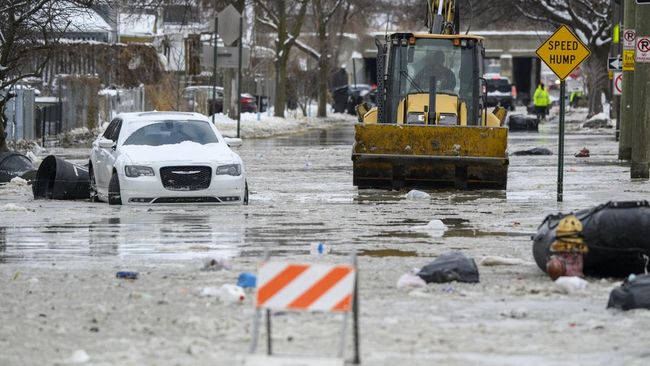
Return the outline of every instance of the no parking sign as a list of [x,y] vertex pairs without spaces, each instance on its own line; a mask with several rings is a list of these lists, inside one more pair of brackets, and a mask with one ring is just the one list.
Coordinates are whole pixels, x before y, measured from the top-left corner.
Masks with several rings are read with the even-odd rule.
[[613,79],[613,89],[614,95],[618,96],[622,95],[623,76],[623,72],[614,72]]
[[650,36],[638,36],[636,43],[636,54],[635,61],[637,62],[646,63],[650,62]]

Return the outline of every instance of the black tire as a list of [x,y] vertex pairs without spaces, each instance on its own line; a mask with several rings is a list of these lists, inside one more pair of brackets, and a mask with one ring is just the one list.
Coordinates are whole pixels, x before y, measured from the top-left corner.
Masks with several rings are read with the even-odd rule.
[[89,163],[89,174],[90,190],[89,188],[90,196],[90,202],[99,202],[99,201],[96,184],[96,179],[94,175],[94,170],[92,164],[93,163]]
[[122,205],[121,194],[119,180],[117,173],[113,173],[113,174],[109,183],[108,192],[108,201],[109,205]]
[[245,183],[245,192],[243,200],[243,205],[248,205],[249,203],[249,191],[247,181]]

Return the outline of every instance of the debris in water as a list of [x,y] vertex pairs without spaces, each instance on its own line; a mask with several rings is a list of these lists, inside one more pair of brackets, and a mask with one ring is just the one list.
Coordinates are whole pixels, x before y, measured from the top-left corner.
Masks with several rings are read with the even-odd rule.
[[427,225],[419,226],[412,227],[412,230],[422,232],[427,232],[430,236],[435,237],[442,237],[447,229],[447,227],[442,221],[437,219],[432,219]]
[[73,354],[69,358],[64,361],[64,363],[71,364],[80,364],[88,362],[90,359],[89,355],[87,354],[85,350],[77,350],[73,352]]
[[132,271],[118,271],[116,274],[116,278],[124,279],[135,280],[138,278],[138,272]]
[[585,147],[584,147],[577,153],[573,155],[576,157],[590,157],[590,150]]
[[204,266],[202,270],[207,271],[219,271],[223,269],[230,269],[231,267],[230,261],[226,258],[212,258],[205,261]]
[[257,279],[256,275],[252,273],[247,272],[243,272],[242,274],[241,272],[238,278],[237,285],[245,289],[248,288],[254,288],[256,287]]
[[545,148],[538,147],[526,150],[515,151],[512,155],[518,156],[533,155],[552,155],[552,153],[549,149]]
[[397,281],[396,285],[397,289],[412,288],[426,287],[426,282],[420,277],[412,274],[406,273],[401,276]]
[[561,276],[555,280],[555,285],[559,291],[567,294],[571,294],[584,291],[588,287],[588,282],[580,277],[574,276]]
[[431,196],[427,193],[422,191],[416,190],[410,190],[406,195],[406,199],[411,200],[423,200],[430,199]]
[[517,258],[512,258],[496,256],[484,256],[479,262],[480,265],[485,266],[511,265],[520,265],[529,264],[530,262]]
[[322,255],[330,253],[331,249],[330,246],[322,242],[312,242],[314,243],[310,243],[310,254],[313,255]]
[[454,281],[465,282],[479,282],[479,274],[478,269],[474,260],[459,252],[449,252],[441,255],[432,262],[421,269],[417,274],[421,278],[428,283],[434,282],[441,283]]

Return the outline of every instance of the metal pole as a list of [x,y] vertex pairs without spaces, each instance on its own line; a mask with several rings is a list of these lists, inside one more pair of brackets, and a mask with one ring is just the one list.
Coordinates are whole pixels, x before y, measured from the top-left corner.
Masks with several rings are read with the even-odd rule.
[[[631,178],[641,178],[646,180],[650,178],[649,163],[650,165],[650,109],[648,106],[648,101],[650,97],[650,63],[646,62],[635,62],[633,91],[633,118],[632,153]],[[640,4],[636,6],[635,16],[636,20],[636,53],[635,57],[639,56],[641,48],[647,47],[648,45],[640,42],[641,37],[647,37],[650,33],[650,4]]]
[[[630,160],[632,152],[631,144],[632,134],[632,127],[634,124],[633,95],[634,91],[634,71],[623,69],[623,83],[621,99],[620,126],[620,136],[618,152],[618,159],[623,160]],[[624,28],[623,35],[625,35],[625,30],[635,30],[635,0],[625,0],[624,7]],[[626,50],[624,49],[622,54],[625,55]],[[625,42],[624,36],[622,41]],[[634,48],[630,51],[634,52]]]
[[[215,0],[214,9],[214,26],[213,41],[214,39],[213,46],[213,74],[212,81],[213,85],[212,96],[212,103],[214,107],[212,111],[212,123],[215,124],[216,106],[217,69],[217,61],[218,53],[217,49],[218,39],[217,35],[218,25],[218,20],[216,8],[216,2]],[[207,108],[210,110],[210,103]]]
[[353,264],[355,268],[355,284],[354,288],[352,308],[353,314],[353,327],[354,349],[354,355],[353,364],[361,364],[360,353],[360,346],[359,323],[359,300],[358,287],[359,277],[358,275],[359,271],[357,262],[356,249],[353,254]]
[[557,202],[563,202],[563,178],[564,156],[564,135],[565,119],[564,121],[565,113],[565,81],[561,79],[560,88],[560,104],[559,127],[559,132],[558,155],[558,169],[557,192]]
[[238,70],[237,93],[238,108],[237,119],[237,138],[240,138],[241,109],[241,90],[242,68],[242,61],[243,27],[243,14],[240,14],[239,32],[238,49]]
[[272,343],[271,322],[271,311],[267,309],[266,312],[266,318],[267,338],[267,353],[268,355],[272,355]]
[[354,86],[356,87],[357,82],[356,75],[356,67],[355,60],[356,59],[352,58],[353,66],[353,78]]

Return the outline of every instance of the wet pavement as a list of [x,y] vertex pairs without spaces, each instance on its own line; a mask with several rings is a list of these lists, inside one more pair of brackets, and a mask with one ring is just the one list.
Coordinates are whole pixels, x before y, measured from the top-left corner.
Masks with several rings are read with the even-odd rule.
[[[116,207],[101,203],[33,200],[29,187],[0,187],[0,209],[11,202],[24,211],[4,210],[0,222],[0,262],[56,262],[60,261],[124,259],[171,260],[221,256],[260,256],[267,247],[275,255],[309,253],[309,243],[321,241],[331,246],[333,255],[347,254],[353,245],[364,256],[432,256],[449,249],[477,249],[487,252],[493,247],[508,245],[521,256],[530,256],[530,237],[546,214],[583,208],[613,200],[647,199],[650,187],[646,181],[630,181],[628,165],[617,160],[618,147],[612,130],[578,131],[570,127],[566,140],[564,203],[556,203],[557,156],[511,156],[507,191],[472,191],[438,190],[429,191],[432,199],[420,201],[407,200],[404,192],[370,190],[358,191],[352,184],[352,164],[350,158],[353,130],[352,125],[269,139],[247,140],[238,150],[245,162],[251,194],[251,205],[226,207],[192,206]],[[510,133],[509,148],[511,152],[536,147],[545,147],[557,153],[557,125],[553,121],[540,125],[540,132]],[[441,219],[449,228],[442,237],[416,229],[434,219]],[[60,149],[54,152],[82,164],[87,158],[88,149]],[[583,147],[590,148],[591,158],[572,157]]]

